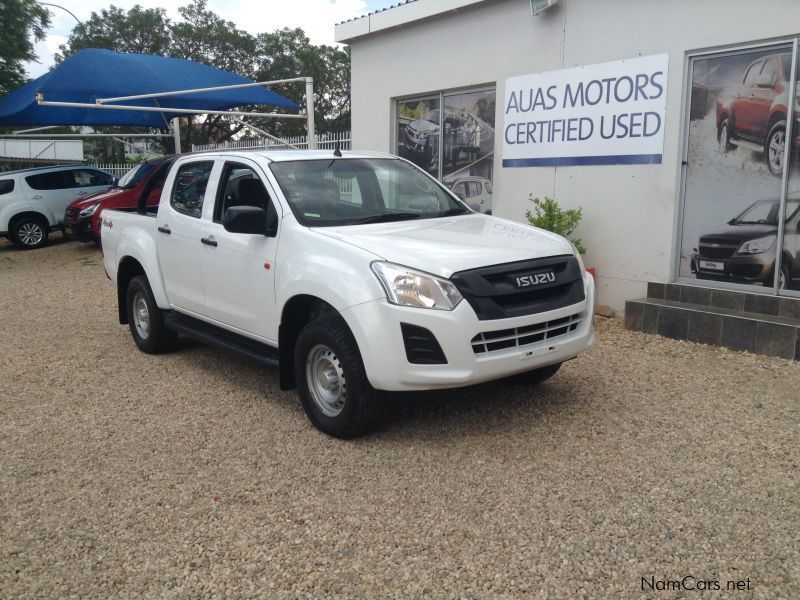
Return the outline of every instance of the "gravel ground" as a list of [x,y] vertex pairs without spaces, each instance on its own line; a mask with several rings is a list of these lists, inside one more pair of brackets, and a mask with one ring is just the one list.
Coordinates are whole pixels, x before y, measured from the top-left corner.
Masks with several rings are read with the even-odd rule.
[[673,597],[675,592],[642,592],[642,578],[732,580],[750,579],[750,590],[722,597],[800,598],[799,364],[626,332],[617,320],[600,320],[598,345],[537,389],[494,383],[469,389],[394,398],[390,420],[378,434],[348,443],[324,436],[308,424],[293,392],[280,392],[275,373],[222,351],[185,341],[178,352],[156,358],[137,352],[127,329],[116,322],[115,293],[94,247],[57,241],[41,251],[21,252],[0,241],[0,596],[303,597]]

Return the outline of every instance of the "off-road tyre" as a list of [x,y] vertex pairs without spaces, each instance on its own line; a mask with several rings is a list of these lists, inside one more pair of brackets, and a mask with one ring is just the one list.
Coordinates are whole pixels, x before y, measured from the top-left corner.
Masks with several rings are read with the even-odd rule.
[[354,438],[370,432],[375,426],[379,418],[379,392],[372,387],[367,378],[362,358],[353,334],[339,315],[326,315],[309,322],[300,332],[294,350],[294,367],[299,396],[306,414],[313,425],[324,433],[339,438]]
[[764,158],[771,174],[775,176],[782,176],[783,170],[783,165],[786,158],[786,121],[783,120],[775,122],[770,129],[765,141],[764,150]]
[[720,123],[718,129],[718,134],[717,139],[719,152],[724,154],[736,147],[731,142],[731,129],[729,117],[725,117]]
[[134,340],[140,350],[149,354],[157,354],[167,352],[174,348],[178,333],[167,328],[164,322],[163,313],[157,305],[147,279],[145,275],[138,275],[130,280],[126,293],[126,308],[129,327]]

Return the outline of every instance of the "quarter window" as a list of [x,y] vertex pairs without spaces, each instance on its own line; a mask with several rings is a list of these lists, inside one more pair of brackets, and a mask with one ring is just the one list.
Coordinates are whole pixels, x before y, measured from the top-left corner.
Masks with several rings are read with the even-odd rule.
[[201,216],[203,202],[208,182],[213,165],[213,160],[186,164],[180,167],[176,175],[170,202],[172,207],[179,212],[197,218]]
[[9,180],[0,180],[0,195],[8,194],[14,190],[14,180],[13,179]]

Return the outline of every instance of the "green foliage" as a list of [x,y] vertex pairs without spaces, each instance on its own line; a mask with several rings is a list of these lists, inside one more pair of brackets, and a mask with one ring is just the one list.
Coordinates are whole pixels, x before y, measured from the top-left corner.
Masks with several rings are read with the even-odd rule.
[[0,5],[0,96],[4,95],[26,83],[27,79],[24,67],[25,62],[37,59],[34,49],[34,44],[44,39],[46,30],[50,22],[50,17],[46,8],[38,4],[33,0],[1,0]]
[[525,215],[530,224],[536,227],[556,233],[565,237],[573,243],[580,254],[586,254],[587,250],[583,245],[581,239],[571,239],[571,235],[578,226],[582,217],[582,208],[563,210],[554,199],[546,196],[541,200],[531,194],[529,199],[534,203],[534,211],[528,210]]
[[[208,9],[206,0],[194,0],[179,9],[182,21],[173,23],[162,8],[143,9],[139,4],[127,11],[113,5],[92,15],[83,25],[76,26],[56,57],[57,62],[85,48],[105,48],[120,52],[132,52],[185,58],[237,73],[258,81],[265,81],[306,76],[314,77],[315,124],[318,133],[349,130],[350,126],[350,60],[349,49],[313,45],[301,29],[282,29],[253,36]],[[243,130],[243,126],[232,121],[228,116],[210,116],[186,117],[187,127],[182,127],[183,146],[187,149],[192,143],[201,144],[226,141]],[[285,120],[247,118],[253,124],[278,136],[305,135],[305,122],[297,119]],[[305,84],[299,82],[275,87],[275,91],[305,107]],[[264,107],[242,107],[243,110],[260,110]]]

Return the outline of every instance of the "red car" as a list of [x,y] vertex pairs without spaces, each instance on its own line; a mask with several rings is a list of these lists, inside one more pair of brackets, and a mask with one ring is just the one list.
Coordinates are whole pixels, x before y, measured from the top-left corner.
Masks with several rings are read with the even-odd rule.
[[[720,151],[725,152],[735,146],[743,146],[762,153],[772,175],[781,176],[783,169],[786,129],[787,99],[795,95],[789,90],[791,63],[791,53],[781,53],[765,56],[751,63],[745,70],[740,82],[717,100],[716,109],[717,135]],[[794,126],[795,146],[800,140],[798,128]]]
[[64,231],[66,235],[84,242],[100,242],[100,214],[104,208],[136,208],[143,188],[150,179],[155,179],[146,203],[149,207],[158,205],[163,185],[170,166],[175,160],[174,155],[140,164],[128,171],[113,188],[95,195],[73,201],[66,209],[64,220]]

